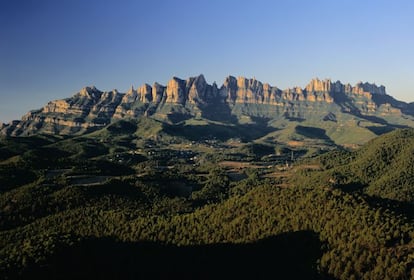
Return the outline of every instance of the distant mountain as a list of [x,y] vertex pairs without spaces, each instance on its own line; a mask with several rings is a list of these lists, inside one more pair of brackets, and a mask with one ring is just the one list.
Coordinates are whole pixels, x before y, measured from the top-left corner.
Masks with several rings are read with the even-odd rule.
[[[253,124],[258,121],[267,122],[269,126],[280,129],[297,122],[306,127],[323,129],[326,136],[338,144],[358,144],[397,127],[414,127],[414,105],[399,101],[388,95],[384,86],[360,82],[354,86],[337,81],[313,79],[304,89],[297,87],[283,90],[254,79],[227,77],[219,88],[216,83],[208,84],[203,75],[184,80],[174,77],[164,86],[155,82],[152,86],[145,84],[137,89],[131,88],[127,93],[121,93],[116,90],[103,92],[93,86],[84,88],[70,98],[50,102],[40,109],[27,113],[21,120],[1,125],[0,134],[14,136],[25,136],[35,134],[47,134],[74,135],[97,130],[121,119],[135,119],[146,117],[170,124],[180,124],[184,121],[194,119],[212,121],[235,125],[248,123]],[[361,139],[351,138],[345,134],[355,132],[367,135]]]

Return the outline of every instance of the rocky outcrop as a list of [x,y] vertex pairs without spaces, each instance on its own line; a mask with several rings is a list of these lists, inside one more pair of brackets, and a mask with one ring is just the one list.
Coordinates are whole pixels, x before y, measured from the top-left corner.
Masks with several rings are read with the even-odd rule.
[[186,82],[176,77],[174,77],[167,83],[166,94],[166,103],[180,104],[183,105],[185,104],[186,100],[185,96]]
[[327,79],[326,80],[312,79],[310,83],[305,87],[306,92],[331,92],[332,84],[331,80]]
[[224,83],[221,89],[221,96],[224,96],[226,101],[231,104],[269,104],[273,105],[277,104],[278,100],[277,96],[281,94],[281,92],[278,88],[270,86],[269,84],[263,84],[255,79],[248,79],[241,77],[236,78],[232,76],[226,78]]
[[150,85],[147,84],[143,84],[138,90],[138,94],[140,98],[140,102],[143,103],[148,103],[152,102],[153,99],[152,94],[152,89]]
[[238,90],[236,95],[237,97],[235,102],[238,103],[263,103],[264,99],[263,90],[263,84],[255,79],[256,78],[251,79],[247,79],[243,77],[238,77],[237,80],[237,84]]
[[161,85],[157,83],[154,83],[152,87],[152,97],[153,103],[158,104],[162,101],[165,94],[166,87]]
[[110,119],[115,111],[116,107],[118,106],[122,99],[124,95],[124,94],[119,93],[116,89],[111,91],[102,93],[101,97],[92,107],[90,113],[90,117],[92,118],[97,117],[106,118]]
[[121,103],[127,104],[136,102],[138,98],[138,93],[134,88],[132,85],[131,87],[126,93],[122,99]]
[[71,98],[61,100],[57,100],[49,102],[46,106],[41,109],[43,113],[61,114],[74,115],[83,115],[88,114],[91,108],[95,103],[101,99],[103,92],[100,91],[94,87],[87,87],[83,88],[76,94]]
[[226,102],[234,104],[238,96],[238,86],[236,77],[230,76],[226,78],[221,89],[222,94],[221,95],[226,97]]
[[208,94],[207,90],[208,86],[203,75],[198,76],[198,77],[189,79],[186,84],[186,88],[188,88],[188,102],[192,104],[201,104],[205,103],[207,98]]
[[268,84],[263,84],[255,79],[247,79],[243,77],[235,78],[231,76],[225,79],[222,89],[226,97],[226,101],[233,104],[237,103],[246,104],[255,104],[282,105],[286,102],[291,101],[325,102],[332,103],[333,99],[330,94],[331,92],[332,84],[329,80],[321,81],[317,79],[312,80],[310,84],[304,89],[299,87],[295,87],[288,89],[282,91],[276,87],[273,87]]
[[[339,81],[312,79],[305,88],[298,87],[282,90],[267,83],[263,83],[253,78],[238,77],[228,76],[220,88],[214,83],[210,86],[203,75],[184,80],[174,77],[164,86],[158,83],[151,85],[145,84],[136,89],[132,86],[125,94],[115,90],[103,92],[93,86],[84,88],[70,98],[52,101],[39,110],[33,111],[23,116],[21,120],[2,125],[0,129],[2,134],[13,135],[26,135],[37,132],[70,134],[76,132],[80,133],[92,128],[106,125],[115,119],[126,118],[138,118],[143,115],[150,116],[167,116],[172,112],[164,110],[170,110],[192,116],[212,116],[216,113],[204,114],[206,109],[228,110],[234,114],[239,114],[272,118],[294,114],[303,116],[322,113],[325,118],[330,111],[320,112],[324,106],[331,106],[329,110],[340,110],[350,113],[388,115],[405,114],[414,115],[414,106],[396,100],[386,94],[385,87],[361,82],[353,86],[349,84],[343,84]],[[264,105],[268,107],[256,107]]]
[[386,95],[386,91],[384,86],[378,86],[374,84],[366,83],[359,82],[353,89],[352,92],[356,94],[368,94],[366,93],[381,95]]
[[188,94],[188,103],[197,106],[204,106],[213,103],[220,102],[224,102],[224,99],[220,96],[220,92],[215,82],[210,86],[206,81],[203,75],[199,75],[198,77],[188,79],[186,83]]

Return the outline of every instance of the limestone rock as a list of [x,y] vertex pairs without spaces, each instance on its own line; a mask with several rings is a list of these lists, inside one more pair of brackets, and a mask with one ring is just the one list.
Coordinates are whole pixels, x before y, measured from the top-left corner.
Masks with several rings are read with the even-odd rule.
[[165,94],[166,87],[158,83],[154,83],[152,87],[152,100],[155,104],[159,104],[162,100]]
[[237,80],[236,78],[232,76],[228,76],[225,80],[221,89],[221,96],[223,96],[225,97],[227,102],[230,103],[234,104],[236,102],[237,96],[238,87],[237,84]]
[[100,96],[102,92],[98,90],[95,86],[88,86],[83,88],[82,88],[78,94],[79,96],[89,98],[95,99],[100,98]]
[[145,103],[153,102],[151,101],[153,100],[152,93],[152,89],[150,85],[147,84],[143,84],[138,90],[138,95],[140,99],[140,102]]
[[131,87],[124,96],[122,100],[122,103],[132,103],[136,101],[137,101],[138,96],[138,92],[135,90],[133,86],[131,86]]
[[[238,77],[228,76],[220,88],[214,83],[210,86],[202,74],[185,80],[174,77],[164,86],[158,83],[152,85],[144,84],[136,90],[133,86],[124,94],[115,90],[103,92],[93,86],[84,88],[70,98],[52,101],[39,110],[32,111],[23,116],[21,120],[0,125],[0,133],[8,135],[27,135],[40,132],[45,133],[67,134],[80,133],[92,127],[98,127],[106,125],[114,120],[124,118],[138,118],[142,116],[167,116],[171,113],[178,114],[186,114],[186,118],[193,116],[202,117],[207,116],[212,117],[224,110],[223,116],[240,115],[255,117],[277,118],[282,116],[304,118],[318,114],[325,120],[333,121],[339,119],[333,112],[344,112],[362,114],[384,117],[383,116],[407,114],[414,116],[414,103],[410,104],[398,101],[387,95],[384,86],[361,82],[353,86],[349,84],[343,84],[339,81],[312,79],[305,88],[297,87],[282,90],[267,83],[263,83],[253,78]],[[202,110],[214,110],[208,112]]]
[[372,97],[372,94],[385,95],[386,95],[386,91],[384,86],[378,86],[374,84],[358,82],[352,89],[352,93],[366,96],[370,98]]
[[185,95],[185,88],[186,82],[176,77],[174,77],[167,83],[166,94],[166,102],[168,103],[172,103],[184,105],[186,100]]
[[327,79],[322,81],[316,78],[314,79],[312,79],[310,83],[306,86],[305,90],[308,92],[330,92],[332,84],[330,79]]
[[115,111],[118,104],[122,101],[124,94],[119,93],[116,89],[111,91],[102,93],[101,98],[93,105],[91,110],[90,112],[91,116],[95,116],[94,115],[98,116],[98,114],[100,118],[103,118],[110,119]]
[[205,103],[207,98],[208,85],[207,84],[205,79],[203,75],[199,75],[198,77],[190,79],[188,79],[186,83],[186,87],[188,88],[188,100],[189,102],[194,104],[201,103]]

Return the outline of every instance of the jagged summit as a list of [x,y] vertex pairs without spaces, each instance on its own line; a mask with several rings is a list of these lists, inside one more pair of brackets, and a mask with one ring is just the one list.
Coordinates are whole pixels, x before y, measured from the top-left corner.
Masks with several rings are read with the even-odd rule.
[[[320,80],[317,78],[313,78],[305,88],[307,92],[308,91],[310,92],[317,91],[321,91],[330,92],[332,87],[332,83],[330,79]],[[339,80],[338,82],[340,83]]]
[[78,95],[81,96],[86,97],[95,98],[99,97],[102,92],[98,90],[95,86],[86,86],[79,91]]
[[245,116],[256,118],[274,119],[314,119],[322,121],[336,119],[338,114],[351,114],[358,118],[375,119],[383,123],[387,123],[386,117],[392,118],[394,122],[400,118],[410,119],[414,114],[412,105],[398,101],[387,94],[384,86],[360,82],[353,86],[349,84],[344,84],[339,81],[333,82],[329,79],[312,79],[305,88],[295,87],[282,90],[267,83],[263,83],[254,78],[236,77],[229,75],[220,87],[215,82],[211,85],[207,83],[203,74],[185,80],[174,76],[164,85],[155,82],[152,86],[145,83],[136,89],[132,86],[126,93],[121,93],[116,90],[105,92],[99,90],[94,86],[85,87],[73,96],[67,99],[51,101],[42,108],[28,113],[19,121],[15,121],[2,126],[1,133],[8,135],[27,135],[35,133],[49,133],[66,134],[81,133],[90,129],[104,126],[118,119],[127,118],[139,118],[144,116],[168,122],[178,122],[185,119],[196,117],[216,119],[223,121],[234,121]]
[[386,88],[382,85],[378,86],[375,84],[359,82],[354,86],[352,86],[348,83],[346,84],[342,84],[341,81],[332,82],[331,79],[318,80],[320,79],[314,77],[310,82],[304,89],[309,92],[316,91],[321,91],[336,93],[344,92],[348,93],[361,94],[373,94],[386,95]]

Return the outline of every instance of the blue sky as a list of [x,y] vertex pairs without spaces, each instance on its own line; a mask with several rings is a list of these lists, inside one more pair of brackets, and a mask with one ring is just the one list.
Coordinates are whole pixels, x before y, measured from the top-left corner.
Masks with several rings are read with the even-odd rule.
[[0,123],[19,118],[29,110],[39,108],[51,100],[69,97],[86,85],[93,85],[102,90],[113,90],[126,91],[129,87],[157,81],[165,85],[172,76],[185,78],[203,73],[209,83],[216,81],[220,86],[227,75],[252,77],[280,88],[296,86],[304,87],[312,77],[329,78],[353,84],[359,81],[366,81],[385,85],[389,94],[403,101],[414,102],[414,1],[408,0],[305,0],[257,0],[253,1],[233,0],[139,0],[135,1],[49,0],[0,0]]

